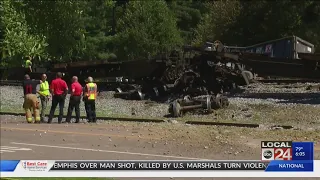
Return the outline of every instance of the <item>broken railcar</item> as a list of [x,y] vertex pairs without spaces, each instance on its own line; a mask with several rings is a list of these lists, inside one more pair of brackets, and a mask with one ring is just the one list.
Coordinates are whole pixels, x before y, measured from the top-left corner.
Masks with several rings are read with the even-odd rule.
[[[100,90],[114,90],[121,94],[122,93],[128,95],[128,91],[132,92],[136,90],[139,91],[152,91],[150,86],[158,86],[163,87],[170,77],[164,78],[164,72],[169,68],[168,61],[164,61],[163,58],[160,58],[156,60],[147,60],[125,61],[84,61],[67,63],[63,63],[55,64],[51,70],[51,71],[55,72],[60,71],[65,73],[65,79],[70,80],[72,75],[78,76],[81,83],[84,84],[85,79],[89,76],[94,77],[95,81],[99,84]],[[150,92],[145,92],[146,94],[150,94]]]
[[314,53],[315,49],[313,44],[302,39],[296,36],[291,36],[283,38],[265,42],[245,47],[239,47],[225,46],[220,42],[218,41],[212,44],[216,47],[211,49],[217,49],[217,51],[235,54],[244,68],[248,69],[252,72],[258,74],[262,77],[269,76],[292,78],[320,79],[319,70],[319,65],[320,55]]
[[255,72],[261,76],[273,76],[291,78],[320,79],[319,65],[320,59],[320,54],[314,54],[315,50],[314,45],[296,36],[292,36],[259,44],[252,46],[246,48],[246,52],[242,53],[240,57],[243,64],[252,68],[254,72]]
[[218,52],[223,52],[240,53],[238,52],[248,53],[263,54],[271,58],[288,59],[300,59],[299,54],[300,53],[314,53],[315,49],[313,44],[300,38],[296,36],[288,36],[290,37],[286,37],[269,41],[264,42],[257,44],[244,47],[226,46],[222,45],[219,41],[215,42],[217,47],[218,46],[222,46],[221,50]]
[[[140,99],[146,98],[156,99],[171,94],[190,95],[194,96],[210,94],[217,94],[227,90],[226,86],[232,87],[228,83],[230,84],[239,77],[239,71],[231,70],[223,70],[226,68],[216,60],[216,56],[213,56],[209,53],[205,53],[198,49],[193,49],[189,47],[184,49],[182,52],[174,51],[169,56],[165,55],[160,55],[152,59],[146,60],[124,61],[108,62],[110,61],[91,61],[75,62],[64,64],[55,64],[52,70],[66,72],[66,79],[71,79],[67,76],[77,75],[83,81],[87,76],[92,76],[102,85],[117,91],[116,96],[120,97],[129,98],[133,97]],[[238,83],[243,83],[242,79],[240,76]],[[109,79],[114,79],[113,83]]]
[[260,54],[264,54],[271,58],[286,59],[300,59],[299,54],[300,53],[314,53],[315,50],[314,45],[296,36],[289,36],[291,37],[287,37],[261,43],[247,47],[245,47],[245,52]]

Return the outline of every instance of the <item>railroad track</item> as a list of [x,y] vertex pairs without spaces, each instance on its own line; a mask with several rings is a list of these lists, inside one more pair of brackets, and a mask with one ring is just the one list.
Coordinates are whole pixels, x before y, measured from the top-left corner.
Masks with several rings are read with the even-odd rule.
[[[320,83],[320,79],[256,79],[258,80],[253,80],[253,83],[269,83],[286,84],[303,83]],[[0,80],[0,86],[20,86],[22,85],[22,81],[14,80]],[[107,85],[106,82],[97,82],[98,85],[103,87]]]
[[320,79],[316,80],[318,79],[261,79],[259,80],[252,80],[255,82],[265,83],[269,83],[286,84],[303,83],[320,83]]
[[21,86],[22,85],[22,81],[12,80],[0,80],[0,85],[3,86]]
[[[20,86],[22,85],[22,81],[14,80],[0,80],[0,85],[3,86]],[[98,85],[105,86],[107,83],[108,82],[96,82]]]
[[[248,123],[224,122],[203,121],[189,121],[183,122],[182,120],[181,124],[199,125],[214,126],[223,126],[251,128],[261,128],[261,127],[273,129],[275,128],[280,129],[278,128],[285,129],[292,129],[296,128],[294,126],[286,125],[276,125],[268,126],[261,124]],[[109,121],[117,121],[138,122],[144,122],[163,123],[167,123],[171,121],[170,119],[162,119],[164,118],[156,119],[148,118],[128,117],[97,117],[98,120]],[[24,115],[24,113],[12,112],[1,112],[0,110],[0,115],[22,116]],[[87,118],[85,116],[81,116],[82,120],[83,119]],[[54,117],[59,117],[56,115],[54,115]],[[73,115],[72,118],[76,118]],[[12,122],[10,123],[15,123],[16,125],[16,122]],[[23,122],[21,123],[25,123],[27,122]],[[64,118],[66,117],[65,115]],[[11,122],[6,122],[9,123]]]

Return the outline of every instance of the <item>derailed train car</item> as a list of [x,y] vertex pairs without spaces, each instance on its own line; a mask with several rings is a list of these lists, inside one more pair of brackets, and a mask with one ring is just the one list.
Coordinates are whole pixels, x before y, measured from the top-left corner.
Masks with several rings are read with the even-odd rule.
[[[102,88],[110,88],[117,91],[116,95],[122,97],[143,99],[147,97],[156,98],[170,94],[190,94],[194,95],[213,94],[229,91],[238,85],[242,85],[249,84],[253,77],[252,73],[256,73],[262,76],[273,76],[307,78],[320,78],[319,71],[319,56],[314,53],[314,45],[296,36],[292,36],[245,47],[224,46],[219,40],[213,43],[207,43],[203,48],[185,47],[181,52],[175,51],[168,55],[160,55],[152,59],[145,60],[125,61],[112,60],[100,61],[85,61],[66,63],[52,64],[46,71],[49,76],[49,80],[54,77],[55,72],[60,71],[65,73],[65,80],[69,81],[73,75],[77,75],[83,85],[85,77],[92,76],[97,80]],[[31,74],[34,77],[39,77],[41,72],[36,68],[36,72]],[[12,75],[17,77],[16,73],[9,71]]]
[[[203,48],[186,47],[180,52],[175,51],[168,55],[160,55],[152,59],[145,60],[125,61],[86,61],[55,64],[49,68],[49,77],[58,71],[65,73],[65,80],[69,81],[73,75],[79,76],[81,83],[84,84],[84,79],[91,75],[99,84],[100,90],[107,89],[116,90],[115,96],[130,99],[143,99],[147,98],[159,100],[170,95],[174,95],[176,100],[170,105],[170,112],[176,116],[180,116],[184,110],[200,108],[206,108],[209,112],[213,108],[221,108],[228,104],[226,97],[220,96],[224,92],[230,91],[239,85],[244,85],[249,84],[253,77],[253,72],[263,76],[273,76],[307,78],[316,78],[320,79],[320,56],[314,53],[314,45],[295,36],[294,36],[261,43],[246,47],[239,47],[225,46],[219,41],[212,43],[207,43]],[[194,99],[202,95],[207,95],[206,98]]]
[[291,36],[283,38],[282,38],[265,42],[245,47],[240,47],[224,46],[224,52],[245,52],[249,53],[262,54],[267,56],[271,58],[286,59],[302,59],[299,57],[299,53],[313,53],[315,52],[315,48],[313,44],[302,39],[296,36]]
[[241,71],[231,70],[226,70],[222,65],[215,61],[215,57],[209,54],[187,46],[181,54],[177,51],[169,55],[160,55],[152,59],[147,60],[125,61],[98,61],[76,62],[65,64],[55,64],[51,71],[59,71],[67,73],[65,79],[70,79],[72,75],[77,75],[82,80],[89,76],[93,76],[99,83],[99,86],[117,91],[115,96],[132,99],[143,99],[147,98],[156,99],[172,94],[187,95],[192,95],[192,96],[208,94],[217,94],[228,89],[236,84],[245,84],[248,82],[244,80]]
[[315,48],[313,44],[302,39],[296,36],[287,37],[275,40],[269,41],[246,47],[238,47],[226,46],[220,45],[220,51],[223,52],[234,53],[238,55],[242,65],[253,73],[257,73],[258,75],[263,77],[268,76],[278,77],[293,78],[316,79],[320,79],[319,68],[320,55],[315,53]]
[[245,52],[255,53],[260,54],[264,54],[271,58],[292,59],[302,59],[299,57],[299,53],[314,53],[315,50],[314,45],[296,36],[289,36],[291,37],[287,37],[262,43],[247,47],[246,48]]

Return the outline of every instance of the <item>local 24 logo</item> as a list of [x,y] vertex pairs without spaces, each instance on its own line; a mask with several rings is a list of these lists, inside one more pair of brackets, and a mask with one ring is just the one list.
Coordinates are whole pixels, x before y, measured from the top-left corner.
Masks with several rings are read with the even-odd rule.
[[278,160],[292,160],[292,142],[290,141],[262,141],[261,144],[261,160],[265,161]]

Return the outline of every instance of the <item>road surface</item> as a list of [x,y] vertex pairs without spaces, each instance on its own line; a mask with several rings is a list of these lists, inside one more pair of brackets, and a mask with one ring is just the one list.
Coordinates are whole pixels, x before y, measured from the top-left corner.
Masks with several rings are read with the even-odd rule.
[[[1,159],[25,159],[48,160],[143,160],[193,160],[210,159],[214,160],[229,159],[260,159],[259,149],[248,148],[254,150],[248,155],[240,155],[236,156],[231,153],[223,153],[217,149],[204,147],[201,145],[192,145],[187,143],[183,143],[180,139],[176,139],[169,133],[160,132],[156,124],[145,124],[145,128],[141,128],[128,124],[124,125],[108,123],[90,125],[88,124],[27,124],[20,121],[7,121],[11,116],[1,116]],[[216,180],[220,178],[195,178],[198,179],[212,179]],[[173,178],[176,179],[196,179],[194,178]],[[154,179],[171,179],[169,178],[151,178]],[[150,178],[133,178],[136,179],[152,179]],[[115,178],[118,179],[133,179],[131,178]],[[256,179],[264,179],[262,178],[253,178]]]

